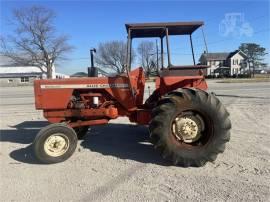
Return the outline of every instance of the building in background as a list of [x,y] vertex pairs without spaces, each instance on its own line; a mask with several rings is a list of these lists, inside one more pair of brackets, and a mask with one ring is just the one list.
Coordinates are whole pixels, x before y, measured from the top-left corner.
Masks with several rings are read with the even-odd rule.
[[240,50],[235,50],[237,51],[226,53],[203,53],[200,58],[199,60],[202,65],[206,65],[210,67],[207,70],[207,76],[212,75],[219,76],[217,75],[230,76],[241,74],[244,73],[245,69],[248,68],[247,65],[247,59],[248,59],[245,53],[244,53]]
[[88,77],[88,74],[84,72],[79,72],[75,73],[69,76],[72,77]]
[[[110,74],[100,68],[96,67],[94,68],[97,69],[97,77],[106,77],[115,76],[115,74]],[[88,77],[88,73],[84,72],[77,72],[71,75],[69,76],[72,77]]]
[[[46,78],[46,74],[43,73],[40,69],[40,68],[33,66],[25,66],[19,65],[13,62],[9,58],[0,55],[0,86],[14,86],[27,85],[31,85],[35,79],[39,79]],[[53,78],[61,79],[62,78],[68,78],[69,76],[64,74],[58,73],[55,72],[55,68],[53,68]]]

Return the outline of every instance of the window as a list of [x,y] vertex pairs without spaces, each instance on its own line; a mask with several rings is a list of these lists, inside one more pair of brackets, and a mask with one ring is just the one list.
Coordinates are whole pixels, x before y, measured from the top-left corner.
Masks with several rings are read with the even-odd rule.
[[13,83],[13,79],[8,79],[8,83]]
[[238,59],[233,59],[233,65],[238,65],[238,61],[239,63]]
[[21,77],[21,83],[28,83],[29,81],[29,77]]

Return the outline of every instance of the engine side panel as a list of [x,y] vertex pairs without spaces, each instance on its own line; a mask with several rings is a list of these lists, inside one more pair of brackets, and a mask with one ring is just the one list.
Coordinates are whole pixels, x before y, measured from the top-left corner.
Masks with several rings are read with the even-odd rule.
[[138,104],[142,104],[143,100],[144,82],[144,77],[142,69],[139,68],[134,70],[130,73],[131,79],[131,84],[134,91],[136,95],[133,97],[129,86],[129,82],[127,76],[105,77],[95,77],[77,78],[61,79],[37,80],[34,82],[35,100],[36,108],[39,109],[49,110],[62,109],[66,109],[71,98],[74,90],[81,91],[81,90],[90,92],[92,91],[103,94],[110,95],[111,100],[114,100],[118,102],[118,104],[128,111],[136,110]]

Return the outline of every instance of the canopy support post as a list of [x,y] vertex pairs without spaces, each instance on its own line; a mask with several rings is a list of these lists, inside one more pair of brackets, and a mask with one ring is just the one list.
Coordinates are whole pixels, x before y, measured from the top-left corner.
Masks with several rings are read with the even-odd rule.
[[169,41],[169,37],[168,28],[166,28],[166,38],[167,48],[168,62],[168,67],[169,67],[173,66],[171,64],[170,52]]
[[131,41],[132,43],[131,34],[131,29],[128,29],[127,47],[126,63],[125,68],[127,74],[129,85],[130,90],[133,98],[134,101],[135,99],[135,93],[132,87],[130,76],[129,72],[131,68]]
[[156,66],[157,70],[156,69],[158,75],[159,70],[159,55],[158,42],[156,38],[156,61],[157,59],[156,63],[157,62]]
[[127,52],[126,59],[126,63],[125,68],[126,66],[126,72],[128,73],[130,69],[130,57],[131,43],[131,31],[132,30],[128,29],[127,44]]
[[192,36],[190,33],[190,41],[192,53],[193,61],[194,67],[195,65],[195,61],[194,52],[192,40]]
[[161,68],[163,71],[164,65],[164,55],[163,42],[163,37],[160,37],[161,42],[160,40],[161,44]]
[[130,38],[129,52],[129,71],[131,71],[132,55],[132,38]]

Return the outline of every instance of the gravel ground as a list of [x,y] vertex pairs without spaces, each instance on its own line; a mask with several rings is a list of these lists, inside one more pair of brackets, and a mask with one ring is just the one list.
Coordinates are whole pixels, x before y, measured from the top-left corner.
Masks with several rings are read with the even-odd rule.
[[[159,155],[148,142],[147,128],[130,124],[126,118],[120,118],[104,126],[92,127],[85,139],[78,142],[77,150],[71,158],[62,163],[51,165],[40,165],[32,155],[31,144],[39,129],[47,124],[43,118],[41,111],[35,111],[32,87],[1,88],[0,93],[1,98],[0,105],[1,122],[0,157],[1,180],[0,201],[228,201],[270,201],[270,99],[270,83],[250,83],[228,84],[217,83],[209,81],[210,90],[216,93],[230,112],[233,127],[231,138],[224,153],[213,163],[209,163],[205,166],[200,168],[184,168],[168,165]],[[152,90],[154,85],[150,84]]]

